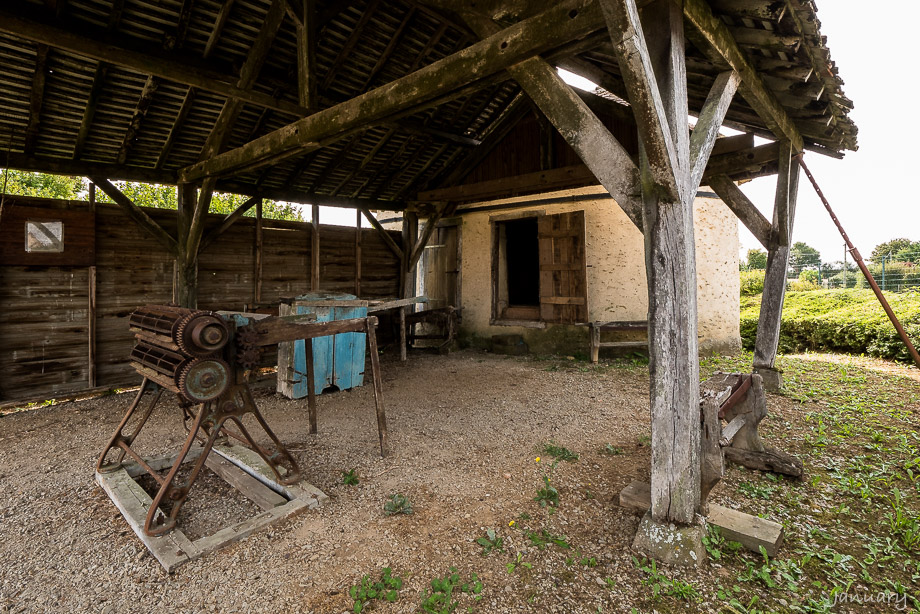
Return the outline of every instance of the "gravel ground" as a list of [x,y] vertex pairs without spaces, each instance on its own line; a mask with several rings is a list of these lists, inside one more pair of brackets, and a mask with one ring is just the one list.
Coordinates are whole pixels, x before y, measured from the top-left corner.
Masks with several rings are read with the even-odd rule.
[[[473,605],[476,612],[628,612],[638,584],[629,549],[639,519],[616,505],[619,490],[635,478],[648,478],[648,376],[645,368],[593,369],[571,361],[552,362],[463,351],[446,356],[412,354],[407,364],[385,359],[383,367],[391,456],[379,459],[371,387],[328,394],[319,399],[319,435],[309,436],[305,402],[284,400],[267,390],[256,390],[256,400],[271,426],[294,453],[308,481],[330,495],[329,503],[186,565],[169,577],[148,553],[92,477],[96,457],[132,399],[130,395],[116,395],[7,415],[0,419],[0,483],[4,504],[0,512],[0,612],[344,612],[353,609],[347,590],[366,574],[377,576],[386,565],[406,581],[397,603],[377,602],[376,612],[418,612],[422,590],[454,566],[465,579],[475,572],[485,585],[479,603],[463,596],[459,612]],[[168,398],[143,432],[150,455],[178,448],[184,436],[174,402]],[[533,500],[552,459],[535,460],[550,439],[581,454],[579,461],[559,463],[551,473],[560,494],[558,513],[550,515]],[[214,484],[192,493],[185,519],[223,501]],[[527,529],[567,536],[571,549],[533,547],[523,535]],[[475,541],[491,527],[505,537],[505,552],[483,556]],[[413,515],[384,516],[382,508],[389,495],[406,493],[414,507]],[[342,471],[355,468],[361,480],[357,486],[342,485]],[[602,454],[607,443],[622,449],[622,454]],[[718,569],[692,572],[697,581]],[[706,603],[693,606],[696,611],[710,611]],[[508,572],[519,553],[522,564]],[[237,501],[237,514],[250,513]]]

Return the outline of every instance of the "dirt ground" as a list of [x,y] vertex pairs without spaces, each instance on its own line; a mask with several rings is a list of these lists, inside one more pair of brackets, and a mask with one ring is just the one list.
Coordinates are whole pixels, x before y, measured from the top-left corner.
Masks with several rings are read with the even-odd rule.
[[[169,577],[151,557],[92,477],[96,458],[133,396],[122,394],[12,414],[0,418],[0,565],[0,612],[352,612],[354,603],[347,593],[366,574],[377,580],[385,566],[404,580],[397,602],[374,601],[373,612],[418,612],[432,580],[456,571],[462,582],[481,580],[480,600],[455,590],[460,612],[649,612],[630,548],[639,518],[616,504],[619,491],[633,479],[648,479],[648,374],[644,365],[594,368],[576,361],[505,357],[464,350],[447,356],[413,353],[407,363],[384,359],[383,370],[391,456],[379,458],[371,387],[322,395],[319,400],[319,435],[307,435],[306,402],[286,400],[265,389],[256,392],[257,403],[270,424],[293,453],[310,482],[330,496],[329,502],[184,566]],[[239,501],[222,504],[220,485],[211,480],[192,493],[182,520],[197,534],[208,534],[208,519],[255,512]],[[151,454],[179,448],[183,435],[176,404],[170,399],[156,412],[143,433]],[[534,499],[546,476],[559,492],[559,505],[553,514]],[[384,516],[383,505],[393,493],[406,494],[414,513]],[[580,454],[577,461],[554,464],[543,448],[550,441]],[[489,528],[504,538],[503,551],[486,554],[476,541]],[[720,611],[718,603],[705,597],[673,611]],[[720,580],[719,564],[691,573],[698,584]],[[565,539],[540,548],[526,537],[530,533]],[[787,401],[771,398],[771,411],[782,419],[791,410]],[[719,485],[713,498],[724,505],[739,506]],[[358,485],[343,485],[343,471],[356,469]]]

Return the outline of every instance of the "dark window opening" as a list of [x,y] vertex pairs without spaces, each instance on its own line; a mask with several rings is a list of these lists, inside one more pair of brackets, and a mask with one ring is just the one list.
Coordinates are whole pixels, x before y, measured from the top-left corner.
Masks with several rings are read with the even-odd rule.
[[505,222],[505,252],[507,260],[507,292],[509,306],[531,306],[538,307],[540,303],[539,285],[540,277],[539,257],[537,231],[537,217]]

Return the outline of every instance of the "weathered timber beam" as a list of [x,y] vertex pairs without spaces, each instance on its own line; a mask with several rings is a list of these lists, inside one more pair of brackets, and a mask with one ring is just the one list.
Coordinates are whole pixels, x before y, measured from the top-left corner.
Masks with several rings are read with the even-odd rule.
[[176,239],[174,238],[146,213],[103,176],[90,176],[89,179],[123,209],[132,220],[141,228],[156,239],[173,254],[177,253],[178,245]]
[[774,367],[777,353],[791,247],[791,240],[798,188],[799,166],[792,157],[793,147],[787,142],[782,142],[780,151],[778,175],[774,206],[772,235],[773,241],[769,249],[755,345],[753,367],[764,379],[764,386],[771,391],[781,387],[781,377]]
[[237,221],[248,211],[254,206],[262,202],[261,197],[251,197],[232,212],[226,215],[222,223],[216,228],[203,237],[199,246],[199,252],[204,250],[218,239],[222,235]]
[[398,259],[402,261],[404,256],[404,252],[371,212],[366,208],[362,208],[361,211],[366,218],[381,237],[392,252]]
[[196,181],[206,176],[225,174],[270,163],[320,147],[324,142],[359,128],[385,120],[394,113],[407,113],[417,106],[491,76],[523,60],[588,34],[602,27],[603,19],[597,6],[588,0],[565,0],[543,14],[513,25],[475,44],[406,76],[348,101],[306,117],[236,149],[185,169],[181,173],[183,181]]
[[694,193],[698,189],[722,124],[740,81],[739,75],[732,71],[726,71],[718,75],[704,104],[690,138],[690,188]]
[[727,66],[739,74],[741,78],[740,90],[743,97],[778,138],[790,141],[794,150],[799,153],[803,148],[803,140],[794,123],[769,89],[764,85],[763,81],[735,40],[724,22],[714,15],[706,0],[684,0],[683,5],[684,16],[688,23],[692,25],[701,39],[701,51],[717,65]]
[[638,169],[628,153],[584,102],[559,76],[556,69],[540,58],[534,58],[512,67],[509,71],[572,147],[598,180],[608,191],[634,224],[642,231],[643,226],[639,193]]
[[596,185],[598,181],[587,166],[583,165],[570,166],[470,184],[466,184],[420,192],[417,200],[422,202],[439,201],[466,202],[489,200],[499,198],[517,196],[527,192],[545,192],[589,185]]
[[667,122],[665,105],[652,64],[635,0],[600,0],[613,46],[626,87],[651,175],[655,183],[674,199],[679,199],[681,192],[678,179],[681,171],[678,166],[678,136]]
[[[426,246],[436,228],[437,224],[452,205],[444,204],[437,208],[434,214],[430,216],[425,226],[413,248],[408,261],[407,269],[411,270],[417,265]],[[452,208],[456,209],[455,204]]]
[[174,184],[178,181],[176,172],[112,164],[77,161],[65,158],[52,158],[41,156],[33,156],[11,152],[2,155],[2,165],[12,169],[60,175],[81,176],[103,176],[114,180],[135,181],[149,183]]
[[93,81],[85,107],[83,116],[76,140],[72,157],[75,160],[79,158],[81,153],[93,121],[97,106],[99,97],[102,91],[108,71],[108,65],[104,62],[100,62],[97,66],[94,76]]
[[731,179],[724,175],[720,175],[709,178],[708,184],[720,198],[766,249],[770,249],[772,242],[772,228],[771,224]]
[[235,0],[224,0],[223,3],[212,28],[202,56],[205,58],[209,57],[213,51],[223,32],[226,22],[233,7]]
[[29,120],[26,130],[24,152],[30,155],[34,150],[35,141],[38,134],[45,86],[47,61],[49,49],[47,45],[39,44],[37,48],[36,59],[30,95]]
[[193,87],[189,87],[174,120],[165,142],[158,156],[155,168],[161,168],[167,158],[178,135],[181,128],[184,124],[185,120],[193,105],[196,95],[196,89]]
[[701,182],[704,186],[711,177],[721,175],[733,176],[737,173],[746,172],[758,169],[777,160],[779,155],[779,143],[771,143],[726,154],[711,156]]
[[143,122],[143,120],[158,88],[158,84],[154,76],[147,77],[147,79],[140,95],[117,156],[117,164],[121,165],[124,164]]
[[189,63],[186,55],[152,50],[148,47],[136,48],[123,43],[106,42],[105,38],[70,30],[42,20],[23,16],[21,11],[0,10],[0,30],[15,37],[61,49],[86,57],[124,67],[138,72],[189,85],[217,94],[259,106],[299,115],[310,112],[296,104],[289,103],[255,91],[240,88],[234,85],[235,78],[208,66]]
[[[179,184],[177,175],[175,171],[100,163],[77,161],[61,158],[51,158],[35,156],[28,156],[18,153],[4,153],[2,159],[2,167],[11,169],[60,175],[79,176],[103,176],[112,180],[175,185]],[[292,191],[262,187],[230,180],[216,182],[215,189],[217,191],[301,204],[317,203],[323,206],[342,208],[365,208],[377,210],[400,211],[405,210],[406,202],[397,200],[385,201],[361,198],[336,197],[300,191]]]
[[299,95],[300,105],[306,109],[317,109],[317,84],[318,78],[316,72],[316,40],[317,36],[315,0],[289,0],[297,3],[302,10],[301,20],[296,24],[297,46],[296,50],[297,56]]

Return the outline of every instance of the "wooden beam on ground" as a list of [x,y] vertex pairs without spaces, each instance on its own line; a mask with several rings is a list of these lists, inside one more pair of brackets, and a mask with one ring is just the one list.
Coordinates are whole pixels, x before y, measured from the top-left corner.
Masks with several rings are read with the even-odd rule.
[[177,241],[144,211],[133,202],[115,186],[102,176],[92,176],[88,178],[125,211],[130,218],[141,228],[157,240],[172,254],[177,254]]
[[153,76],[149,76],[146,81],[130,121],[117,156],[117,164],[122,165],[126,162],[129,152],[135,141],[138,133],[155,94],[158,88],[158,82]]
[[773,243],[772,238],[772,228],[771,224],[731,179],[724,175],[720,175],[711,178],[708,184],[720,198],[766,249],[770,249]]
[[[762,546],[770,557],[774,556],[782,545],[784,537],[784,530],[781,524],[712,503],[709,507],[707,522],[719,527],[725,539],[740,543],[749,550],[757,554]],[[624,488],[619,494],[619,506],[645,514],[651,506],[651,489],[649,483],[634,481]]]
[[768,256],[754,352],[753,369],[764,378],[764,386],[769,390],[778,390],[781,386],[781,379],[774,367],[778,347],[783,305],[786,287],[792,232],[798,188],[799,166],[792,157],[793,147],[789,142],[782,142],[781,146],[779,171],[776,190],[772,230],[773,246],[768,251]]
[[380,223],[368,208],[361,208],[360,210],[364,216],[381,237],[394,255],[401,260],[403,259],[403,251],[389,233]]
[[738,74],[732,71],[726,71],[718,75],[703,106],[690,138],[690,187],[692,192],[696,192],[699,187],[723,121],[740,82],[740,78]]
[[39,44],[36,51],[36,59],[30,94],[29,119],[26,130],[24,152],[30,155],[34,150],[35,143],[38,133],[44,95],[49,49],[47,45]]
[[130,69],[137,72],[196,87],[214,93],[258,106],[300,115],[310,112],[299,105],[276,99],[266,94],[235,86],[235,78],[200,62],[194,63],[189,62],[186,55],[176,52],[155,51],[149,48],[108,41],[108,37],[65,28],[49,23],[41,16],[31,16],[31,11],[0,9],[0,30],[15,37],[71,52],[78,55]]
[[652,178],[672,199],[679,199],[682,189],[677,178],[682,170],[678,168],[678,142],[683,135],[676,134],[676,127],[668,126],[667,111],[656,79],[635,0],[600,0],[614,49],[635,117],[640,139],[644,146],[645,155]]
[[203,237],[198,250],[202,251],[212,244],[248,211],[258,204],[261,204],[262,199],[258,197],[251,197],[232,212],[226,215],[222,223]]
[[789,140],[795,153],[803,150],[803,139],[795,125],[775,96],[764,84],[756,69],[752,65],[733,37],[726,24],[714,15],[707,0],[683,0],[683,11],[685,18],[698,34],[701,49],[707,57],[717,65],[729,67],[741,76],[740,90],[743,97],[764,121],[769,129],[781,140]]
[[513,25],[479,42],[410,74],[353,99],[306,117],[243,146],[182,170],[180,174],[184,181],[196,181],[207,176],[220,175],[256,168],[316,149],[331,139],[338,139],[352,131],[408,114],[431,101],[489,77],[523,60],[593,32],[603,25],[603,18],[594,3],[587,0],[565,0],[544,13]]

